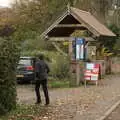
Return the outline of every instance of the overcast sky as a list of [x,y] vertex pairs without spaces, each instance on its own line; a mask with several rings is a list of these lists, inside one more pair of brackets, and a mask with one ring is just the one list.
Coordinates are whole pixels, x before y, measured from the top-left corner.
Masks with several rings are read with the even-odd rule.
[[0,6],[7,7],[9,6],[12,0],[0,0]]

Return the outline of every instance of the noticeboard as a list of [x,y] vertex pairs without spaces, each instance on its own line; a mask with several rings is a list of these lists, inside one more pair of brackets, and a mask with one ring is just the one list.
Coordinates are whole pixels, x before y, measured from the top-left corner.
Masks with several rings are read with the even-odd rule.
[[85,81],[86,80],[97,81],[99,79],[100,71],[100,64],[92,63],[86,63],[86,66],[84,76]]
[[85,39],[80,38],[76,38],[76,60],[81,60],[85,59]]

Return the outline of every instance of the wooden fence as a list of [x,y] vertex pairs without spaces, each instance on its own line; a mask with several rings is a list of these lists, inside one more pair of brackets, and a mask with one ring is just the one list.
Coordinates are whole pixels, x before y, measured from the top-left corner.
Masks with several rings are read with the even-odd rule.
[[120,57],[114,57],[113,59],[112,57],[111,64],[111,69],[112,73],[120,73]]

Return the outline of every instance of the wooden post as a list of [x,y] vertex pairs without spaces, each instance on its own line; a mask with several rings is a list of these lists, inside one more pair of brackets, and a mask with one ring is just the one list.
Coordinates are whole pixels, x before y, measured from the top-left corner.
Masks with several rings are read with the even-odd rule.
[[76,86],[79,86],[80,82],[80,66],[78,61],[76,64]]
[[[78,61],[80,60],[76,61],[76,74],[75,72],[76,79],[72,81],[73,84],[77,86],[81,85],[80,84],[80,81],[84,81],[84,62],[82,61]],[[70,59],[72,62],[73,57],[72,59],[73,53],[72,41],[69,41],[69,53]],[[72,68],[72,67],[71,66],[71,68]]]
[[87,82],[85,78],[84,83],[85,89],[86,87],[86,82]]
[[80,75],[80,79],[79,84],[82,80],[83,83],[84,79],[84,74],[85,64],[83,60],[82,59],[79,63],[80,70],[79,77]]
[[73,50],[72,45],[72,41],[69,41],[69,52],[70,60],[72,60],[72,50],[73,52],[72,48]]
[[73,64],[72,61],[72,48],[73,50],[72,45],[72,41],[69,40],[68,53],[69,53],[70,65],[70,73],[72,73],[73,74],[71,79],[70,84],[72,86],[76,86],[75,82],[76,78],[76,75],[74,79],[73,66],[77,64]]
[[[80,69],[79,62],[77,60],[75,63],[76,67],[74,68],[76,68],[76,72],[75,75],[76,79],[73,79],[71,82],[73,86],[76,85],[74,86],[79,86],[80,78]],[[72,41],[69,41],[69,51],[70,61],[74,60],[73,59],[72,56],[73,58],[73,52]],[[70,68],[72,68],[71,66]],[[72,64],[71,65],[72,67]]]

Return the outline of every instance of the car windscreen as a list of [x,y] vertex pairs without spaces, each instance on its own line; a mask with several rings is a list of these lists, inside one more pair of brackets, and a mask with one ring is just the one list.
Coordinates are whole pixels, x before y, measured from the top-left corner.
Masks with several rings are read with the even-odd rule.
[[18,64],[20,65],[24,65],[28,66],[32,65],[32,61],[29,59],[20,59],[20,60]]

